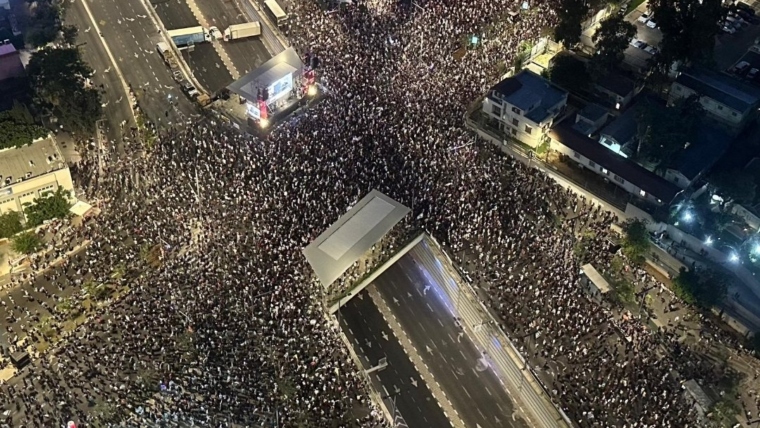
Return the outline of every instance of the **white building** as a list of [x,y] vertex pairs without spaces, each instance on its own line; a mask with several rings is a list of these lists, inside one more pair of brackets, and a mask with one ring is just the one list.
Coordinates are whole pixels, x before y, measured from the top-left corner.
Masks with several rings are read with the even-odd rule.
[[646,169],[633,161],[618,154],[585,135],[578,133],[570,124],[560,123],[551,130],[548,134],[551,140],[551,149],[563,154],[580,166],[601,176],[608,182],[616,185],[637,198],[659,205],[667,205],[671,203],[681,189],[653,172]]
[[491,124],[513,138],[531,147],[535,148],[543,142],[554,121],[563,111],[567,103],[568,93],[540,76],[528,70],[524,70],[516,75],[505,79],[491,88],[483,102],[482,111],[488,117]]
[[693,67],[681,72],[672,84],[669,96],[669,103],[673,103],[679,99],[695,95],[700,96],[700,103],[708,117],[721,125],[733,135],[737,135],[750,123],[756,119],[760,102],[760,89],[748,84],[724,73]]
[[52,136],[37,141],[27,146],[0,151],[0,214],[9,211],[23,212],[25,206],[32,203],[37,198],[51,192],[55,192],[59,186],[68,191],[73,191],[73,184],[69,169],[55,141]]

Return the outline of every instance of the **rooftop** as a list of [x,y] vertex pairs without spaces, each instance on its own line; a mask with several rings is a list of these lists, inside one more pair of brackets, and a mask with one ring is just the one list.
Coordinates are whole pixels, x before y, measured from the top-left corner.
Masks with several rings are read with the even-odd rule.
[[[18,148],[13,148],[0,151],[0,188],[4,188],[16,183],[20,180],[25,180],[40,176],[53,171],[65,168],[66,164],[55,142],[52,138],[46,138],[37,141],[29,145]],[[10,177],[11,183],[7,185],[5,181]]]
[[382,239],[384,235],[408,213],[410,209],[380,192],[376,190],[372,190],[345,214],[307,246],[302,250],[323,286],[327,287],[340,277],[347,269],[376,243]]
[[616,73],[609,73],[597,79],[596,85],[622,97],[627,96],[633,92],[635,88],[635,85],[633,81]]
[[760,102],[760,89],[745,83],[726,74],[696,67],[693,67],[683,72],[677,77],[676,82],[697,92],[702,95],[713,99],[722,104],[742,113],[755,106]]
[[14,46],[10,43],[8,43],[0,45],[0,57],[17,53],[17,51]]
[[292,47],[273,57],[259,67],[232,83],[227,87],[230,91],[239,95],[250,101],[256,100],[258,96],[258,87],[265,88],[270,86],[287,75],[294,74],[302,69],[303,63],[294,49]]
[[633,140],[638,131],[637,117],[638,105],[634,105],[629,108],[600,131],[600,134],[606,136],[622,146]]
[[598,104],[594,103],[590,103],[585,106],[578,114],[582,117],[593,122],[595,122],[603,118],[607,114],[607,110],[603,107]]
[[525,117],[536,123],[541,123],[552,114],[551,109],[567,97],[567,92],[559,88],[540,76],[528,70],[524,70],[516,75],[505,79],[495,85],[491,90],[506,102],[518,108],[524,112]]
[[721,130],[706,123],[697,124],[693,137],[687,146],[678,156],[670,167],[680,172],[691,181],[695,178],[702,172],[713,166],[729,147],[733,138]]
[[670,203],[681,189],[631,160],[618,155],[599,143],[575,131],[566,123],[560,123],[550,131],[549,136],[553,139],[560,142],[567,147],[579,153],[597,164],[638,187],[666,204]]

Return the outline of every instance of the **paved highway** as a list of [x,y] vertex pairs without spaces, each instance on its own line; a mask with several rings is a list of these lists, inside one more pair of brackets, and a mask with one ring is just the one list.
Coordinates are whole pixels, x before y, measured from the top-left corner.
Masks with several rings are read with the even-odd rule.
[[[221,48],[229,57],[240,75],[244,75],[267,61],[270,55],[259,36],[240,40],[221,43]],[[216,26],[223,32],[229,25],[248,22],[248,17],[237,6],[233,1],[196,1],[199,11],[210,25]]]
[[[176,124],[191,115],[197,114],[197,106],[183,95],[167,67],[156,51],[155,45],[163,39],[149,18],[143,4],[138,0],[119,0],[117,1],[88,1],[88,5],[106,44],[110,49],[126,81],[132,85],[136,92],[139,104],[149,118],[162,127]],[[79,31],[95,30],[89,24]],[[76,0],[73,6],[77,8],[82,0]],[[169,95],[173,96],[172,106],[169,101]],[[98,69],[96,74],[106,72]]]
[[416,248],[386,270],[373,284],[391,309],[404,330],[464,421],[469,427],[496,428],[527,426],[513,421],[514,406],[504,387],[478,348],[463,330],[455,319],[454,304],[445,293],[430,285],[434,280],[427,270],[435,267],[424,265],[412,258]]
[[[110,141],[118,142],[116,148],[120,153],[122,149],[120,142],[122,134],[120,124],[126,120],[126,129],[135,125],[128,97],[117,74],[108,68],[113,66],[97,32],[92,30],[90,21],[83,6],[79,4],[74,4],[68,8],[65,19],[65,24],[76,26],[79,30],[76,42],[84,60],[95,70],[95,74],[91,80],[93,85],[98,87],[102,84],[103,113],[109,125],[107,134]],[[86,31],[89,27],[91,31]]]
[[[424,381],[420,378],[419,374],[373,301],[364,291],[347,303],[336,313],[341,327],[351,343],[366,369],[375,366],[381,358],[387,358],[388,368],[370,374],[371,379],[384,398],[388,396],[387,403],[394,398],[396,408],[403,418],[408,428],[446,428],[452,426],[446,417]],[[392,405],[388,405],[392,412]]]
[[[195,46],[193,51],[182,50],[182,55],[196,78],[203,87],[212,93],[216,92],[230,84],[234,79],[225,66],[221,58],[211,43],[200,43]],[[158,16],[167,30],[197,26],[201,25],[199,21],[185,0],[159,0],[152,3]],[[211,3],[220,2],[224,0],[211,0]]]

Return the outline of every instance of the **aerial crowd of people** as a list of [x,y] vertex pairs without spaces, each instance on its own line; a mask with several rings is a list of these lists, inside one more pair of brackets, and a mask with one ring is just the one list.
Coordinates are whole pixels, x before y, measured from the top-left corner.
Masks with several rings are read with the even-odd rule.
[[[621,317],[589,300],[580,288],[580,261],[573,249],[581,234],[593,235],[585,261],[604,266],[610,259],[608,232],[614,216],[563,188],[541,172],[479,141],[464,125],[464,111],[499,78],[500,64],[511,65],[523,40],[535,40],[556,22],[553,2],[534,3],[516,15],[519,5],[510,0],[429,0],[402,7],[396,0],[369,0],[326,15],[310,0],[293,5],[292,43],[300,53],[320,56],[319,79],[328,93],[324,100],[262,137],[248,136],[210,117],[190,127],[163,132],[150,153],[110,165],[101,176],[94,158],[76,168],[89,198],[100,200],[101,216],[86,222],[79,233],[92,242],[84,253],[42,278],[63,290],[81,287],[84,282],[112,283],[129,289],[125,297],[94,312],[91,320],[0,388],[1,420],[13,427],[61,426],[70,420],[85,426],[159,426],[386,427],[334,326],[323,314],[324,293],[300,251],[373,188],[414,208],[380,253],[385,255],[412,233],[425,229],[446,245],[479,286],[486,288],[508,331],[538,371],[552,380],[546,383],[552,398],[580,427],[666,427],[699,426],[672,371],[694,379],[710,377],[713,369],[699,365],[675,341],[650,334],[636,317]],[[38,316],[3,298],[19,319]],[[452,55],[474,34],[479,42],[461,55]],[[27,284],[31,298],[44,298],[38,286]]]

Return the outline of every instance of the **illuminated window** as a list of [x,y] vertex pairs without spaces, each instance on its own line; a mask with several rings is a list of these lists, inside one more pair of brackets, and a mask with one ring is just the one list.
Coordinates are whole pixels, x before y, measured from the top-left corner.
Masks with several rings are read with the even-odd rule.
[[641,197],[646,197],[646,192],[644,190],[640,190],[639,194],[640,194]]
[[609,172],[606,168],[602,168],[603,175],[604,174],[609,174]]

